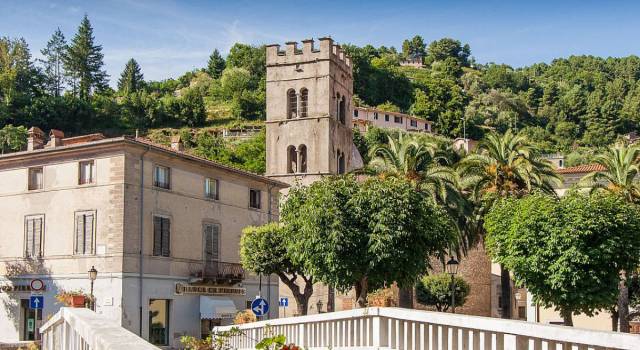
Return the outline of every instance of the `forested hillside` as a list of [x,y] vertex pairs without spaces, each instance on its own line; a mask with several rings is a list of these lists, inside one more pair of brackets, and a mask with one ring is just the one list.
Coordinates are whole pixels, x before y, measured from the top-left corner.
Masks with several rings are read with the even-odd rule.
[[[46,47],[40,49],[43,59],[35,60],[26,41],[21,38],[0,37],[0,128],[0,144],[3,152],[18,149],[23,146],[24,127],[58,128],[70,135],[99,131],[108,135],[133,134],[136,129],[161,142],[166,141],[171,133],[180,132],[193,152],[257,172],[264,170],[264,133],[246,141],[229,143],[210,132],[216,128],[260,124],[265,116],[265,48],[238,43],[233,46],[226,58],[213,49],[207,66],[187,73],[176,79],[149,81],[144,79],[144,69],[132,57],[118,77],[109,77],[104,70],[102,48],[95,37],[89,20],[86,15],[69,41],[60,30],[54,32]],[[633,56],[622,58],[603,58],[587,56],[573,56],[517,69],[501,64],[475,62],[470,47],[452,39],[439,39],[427,45],[420,36],[404,41],[402,48],[344,45],[354,61],[355,103],[408,112],[433,121],[436,132],[449,137],[461,137],[464,118],[468,136],[476,138],[493,129],[503,132],[510,128],[525,134],[545,152],[573,152],[576,163],[585,160],[580,147],[599,147],[613,142],[621,135],[637,130],[640,122],[640,58]],[[400,62],[409,57],[423,57],[424,68],[401,66]],[[117,88],[110,88],[109,81],[117,81]]]

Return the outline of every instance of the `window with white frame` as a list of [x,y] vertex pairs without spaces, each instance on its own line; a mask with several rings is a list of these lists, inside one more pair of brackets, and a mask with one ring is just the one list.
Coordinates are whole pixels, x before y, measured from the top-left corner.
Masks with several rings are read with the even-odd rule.
[[43,189],[43,168],[41,167],[36,167],[32,168],[28,168],[28,190],[38,190]]
[[83,161],[79,162],[79,185],[94,183],[95,179],[95,162],[92,160]]
[[25,217],[25,257],[30,258],[34,258],[41,257],[43,254],[44,228],[44,215],[30,215]]
[[210,199],[218,200],[219,198],[219,179],[207,178],[205,180],[205,196]]
[[166,189],[170,189],[170,183],[171,179],[170,168],[168,167],[156,165],[155,167],[154,165],[153,182],[155,187]]
[[83,255],[90,255],[95,253],[94,246],[95,246],[96,218],[96,211],[83,211],[75,213],[75,226],[74,249],[74,254]]

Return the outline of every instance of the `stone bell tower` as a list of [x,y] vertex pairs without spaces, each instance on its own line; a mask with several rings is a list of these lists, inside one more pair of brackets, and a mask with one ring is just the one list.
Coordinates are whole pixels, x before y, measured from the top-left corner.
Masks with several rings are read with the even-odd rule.
[[319,38],[319,47],[314,47],[314,40],[302,40],[302,49],[294,42],[287,42],[285,51],[280,51],[280,45],[269,45],[266,49],[266,105],[266,175],[288,183],[310,184],[324,175],[340,174],[361,166],[362,161],[353,144],[351,107],[353,91],[352,61],[331,38]]

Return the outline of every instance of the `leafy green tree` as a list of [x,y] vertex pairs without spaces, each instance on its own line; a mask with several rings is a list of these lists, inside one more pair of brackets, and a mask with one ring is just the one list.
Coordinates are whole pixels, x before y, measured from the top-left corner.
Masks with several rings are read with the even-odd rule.
[[65,72],[71,80],[72,89],[74,94],[84,100],[88,100],[91,95],[96,91],[102,91],[107,87],[108,81],[108,76],[106,72],[103,68],[104,64],[103,61],[102,46],[95,43],[95,38],[93,34],[93,29],[87,15],[85,15],[63,58]]
[[[582,178],[579,184],[586,187],[590,187],[592,192],[607,192],[622,198],[627,202],[636,204],[640,203],[640,183],[637,179],[640,172],[640,146],[636,145],[627,146],[623,144],[619,144],[608,148],[594,158],[594,162],[602,166],[604,170],[591,172]],[[620,288],[617,308],[620,325],[620,331],[628,333],[630,329],[628,316],[629,312],[629,296],[628,287],[623,279]],[[626,271],[620,271],[626,277]],[[635,265],[633,271],[638,267]]]
[[226,62],[217,49],[215,49],[212,53],[209,58],[207,66],[207,71],[212,78],[216,79],[220,78],[226,66]]
[[[0,37],[0,101],[7,107],[28,105],[29,101],[39,93],[41,80],[37,71],[33,66],[31,60],[31,55],[27,43],[23,38],[17,39],[13,39],[6,37]],[[7,115],[5,119],[10,119]]]
[[242,169],[259,174],[264,174],[266,170],[266,133],[263,129],[263,131],[240,143],[234,149],[232,160],[238,164]]
[[60,96],[64,88],[65,82],[65,78],[63,68],[63,58],[67,48],[65,37],[60,28],[57,28],[53,35],[52,35],[45,48],[40,51],[44,58],[45,59],[39,59],[40,63],[43,65],[45,77],[45,89],[49,94],[57,97]]
[[400,108],[392,103],[388,101],[385,102],[376,106],[376,109],[389,112],[401,112]]
[[359,182],[352,176],[327,177],[306,187],[295,187],[290,190],[281,212],[281,219],[292,231],[290,249],[294,260],[304,265],[305,270],[318,280],[341,291],[354,288],[359,307],[365,306],[367,293],[395,282],[401,287],[413,286],[419,275],[425,273],[428,267],[428,257],[442,253],[455,238],[451,222],[435,203],[405,180],[395,177],[381,178],[375,177]]
[[507,198],[496,203],[485,218],[485,227],[487,231],[486,247],[493,259],[513,272],[516,283],[524,286],[533,294],[535,302],[544,307],[553,307],[561,313],[566,325],[572,325],[572,315],[582,313],[592,316],[597,310],[607,309],[614,304],[618,296],[619,272],[634,268],[640,258],[640,217],[637,207],[616,196],[586,195],[573,192],[561,199],[539,193],[521,198]]
[[144,87],[144,77],[142,73],[139,65],[135,59],[131,58],[126,64],[124,69],[118,82],[118,90],[125,95],[136,92],[140,90]]
[[430,64],[437,61],[443,61],[450,57],[455,58],[463,66],[468,66],[471,53],[470,48],[468,44],[462,45],[460,41],[449,38],[442,38],[444,39],[437,40],[430,43],[427,49],[427,60]]
[[[421,278],[416,285],[416,298],[418,303],[429,306],[435,307],[437,311],[443,312],[447,312],[451,305],[451,276],[445,273],[434,275],[428,275]],[[464,306],[471,289],[468,283],[462,277],[456,276],[454,279],[454,296],[455,307]]]
[[[291,291],[296,301],[299,315],[306,315],[308,310],[308,302],[313,292],[313,278],[305,273],[303,265],[293,262],[287,245],[289,232],[285,226],[277,223],[271,223],[258,227],[250,226],[243,230],[240,245],[240,256],[244,268],[256,274],[276,274],[280,279]],[[302,285],[298,285],[300,277]]]
[[6,153],[4,152],[19,151],[26,147],[28,134],[26,127],[22,126],[18,126],[16,127],[10,124],[4,126],[0,131],[0,146],[2,154]]
[[426,53],[426,45],[422,37],[417,35],[410,40],[404,40],[402,47],[402,53],[405,58],[414,57],[424,57]]

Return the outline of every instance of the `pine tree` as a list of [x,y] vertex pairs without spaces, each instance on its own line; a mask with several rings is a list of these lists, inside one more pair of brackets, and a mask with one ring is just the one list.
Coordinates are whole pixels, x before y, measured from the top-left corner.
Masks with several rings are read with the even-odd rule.
[[133,93],[139,90],[143,87],[144,81],[144,77],[142,73],[139,65],[135,59],[131,58],[126,64],[124,69],[118,82],[118,90],[126,95]]
[[208,63],[207,70],[210,76],[216,79],[220,78],[224,69],[225,69],[226,63],[223,57],[222,57],[217,49],[214,49],[213,53],[210,55]]
[[107,88],[108,80],[108,75],[103,69],[103,61],[102,46],[95,44],[95,39],[93,33],[93,29],[87,15],[85,15],[74,38],[69,46],[63,59],[65,71],[71,80],[74,94],[84,100],[88,100],[93,92],[103,90]]
[[67,48],[66,40],[62,31],[58,28],[51,37],[45,48],[41,50],[41,53],[45,58],[38,61],[43,64],[45,77],[45,88],[48,93],[54,96],[60,96],[64,86],[63,61],[63,57]]

